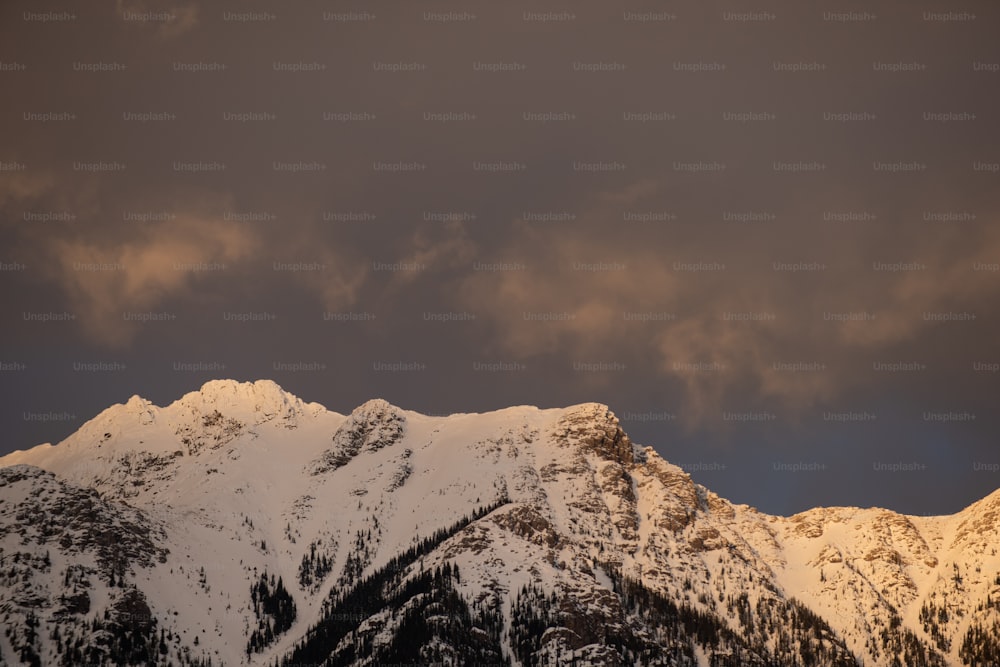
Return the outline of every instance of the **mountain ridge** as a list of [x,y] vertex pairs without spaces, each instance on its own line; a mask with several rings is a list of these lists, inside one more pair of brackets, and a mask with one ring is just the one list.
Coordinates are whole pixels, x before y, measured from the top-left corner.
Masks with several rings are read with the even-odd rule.
[[[973,636],[980,652],[991,650],[1000,594],[1000,559],[996,555],[1000,490],[952,515],[918,518],[878,508],[815,508],[784,518],[720,498],[649,447],[633,444],[608,406],[597,402],[547,410],[529,406],[432,418],[372,398],[345,416],[299,400],[272,382],[213,381],[162,408],[135,396],[102,412],[57,446],[41,446],[0,457],[0,481],[25,472],[21,463],[49,471],[61,485],[46,498],[91,493],[137,525],[164,526],[155,544],[165,561],[106,567],[92,554],[62,550],[56,534],[30,537],[16,514],[2,514],[0,550],[36,562],[44,546],[53,565],[0,595],[0,611],[18,628],[30,612],[51,626],[78,633],[90,613],[57,614],[74,571],[89,582],[93,609],[108,608],[113,637],[116,604],[143,605],[175,642],[161,641],[154,651],[180,663],[274,664],[304,651],[327,651],[336,664],[373,664],[403,650],[396,646],[412,623],[430,623],[424,602],[454,607],[453,618],[469,620],[465,632],[483,639],[483,659],[549,665],[560,654],[588,664],[618,664],[631,655],[661,655],[662,664],[724,664],[738,654],[750,664],[784,664],[793,638],[809,655],[840,664],[892,665],[891,655],[912,664],[964,664],[960,653]],[[384,592],[387,608],[356,612],[358,624],[334,646],[315,648],[314,633],[350,589],[373,577],[390,586],[424,591],[406,600]],[[545,608],[552,594],[560,601],[556,633],[535,635],[522,627],[524,614]],[[475,643],[438,626],[420,660],[444,651],[461,656]],[[0,484],[0,507],[28,507],[34,487],[21,482]],[[442,538],[399,572],[378,573],[435,534]],[[691,632],[668,631],[641,620],[657,609]],[[61,644],[36,639],[34,652],[56,660]],[[0,656],[15,654],[15,640],[0,637]],[[645,600],[646,616],[629,612],[629,601]],[[425,582],[422,573],[447,567],[449,574]],[[39,606],[23,608],[28,589]],[[461,582],[451,581],[453,567],[462,571]]]

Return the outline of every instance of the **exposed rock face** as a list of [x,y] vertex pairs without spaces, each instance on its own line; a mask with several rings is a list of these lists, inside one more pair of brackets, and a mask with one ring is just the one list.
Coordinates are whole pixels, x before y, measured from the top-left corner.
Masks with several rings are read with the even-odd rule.
[[356,408],[333,436],[331,445],[312,466],[311,474],[319,475],[341,467],[363,451],[374,452],[394,444],[400,440],[404,433],[406,421],[405,414],[399,409],[382,399],[373,399]]
[[[52,473],[24,464],[0,468],[0,602],[9,648],[0,640],[0,664],[82,664],[94,662],[137,664],[153,655],[154,631],[157,621],[140,590],[127,582],[167,561],[169,554],[164,527],[142,510],[105,498],[95,490],[68,483]],[[56,641],[49,647],[39,644],[38,621],[45,622],[45,637]]]
[[559,536],[549,521],[533,507],[524,505],[515,505],[509,509],[497,512],[491,517],[493,523],[527,541],[543,547],[554,548],[559,544]]
[[668,530],[675,533],[690,525],[700,504],[697,489],[690,476],[678,467],[667,462],[650,450],[646,456],[646,461],[642,467],[644,477],[640,485],[647,486],[654,482],[659,482],[666,501],[658,507],[654,520],[658,528]]
[[586,403],[569,409],[566,414],[556,425],[553,431],[556,440],[570,446],[578,448],[581,452],[594,454],[606,460],[626,465],[635,462],[632,445],[628,437],[619,425],[619,420],[607,406],[595,403]]
[[71,592],[58,597],[59,605],[55,613],[57,616],[64,615],[85,615],[90,611],[91,603],[88,591]]
[[246,424],[233,417],[226,416],[216,409],[206,414],[201,415],[196,423],[180,425],[175,432],[182,446],[185,454],[191,456],[196,455],[204,448],[217,449],[233,441],[246,431]]
[[710,526],[706,526],[697,530],[695,534],[688,542],[695,551],[709,551],[722,548],[728,544],[718,530]]
[[19,533],[21,545],[52,545],[67,553],[92,553],[105,573],[121,572],[134,566],[147,567],[166,558],[168,550],[159,545],[165,534],[162,527],[153,522],[141,510],[103,500],[95,490],[82,488],[61,481],[52,473],[28,466],[19,465],[0,469],[0,489],[6,488],[6,502],[0,504],[0,538],[12,531]]

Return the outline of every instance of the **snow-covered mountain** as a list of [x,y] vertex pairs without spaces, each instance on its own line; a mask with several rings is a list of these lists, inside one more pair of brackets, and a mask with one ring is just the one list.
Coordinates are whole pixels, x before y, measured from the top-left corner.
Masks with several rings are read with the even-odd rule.
[[0,459],[0,664],[72,665],[87,664],[467,664],[856,665],[999,665],[1000,648],[1000,490],[952,516],[914,517],[879,509],[818,508],[790,517],[770,516],[720,498],[649,448],[632,444],[607,406],[592,403],[547,410],[524,406],[487,413],[429,417],[373,399],[346,416],[292,396],[270,381],[243,383],[215,380],[164,408],[137,397],[109,408],[57,446],[41,445]]

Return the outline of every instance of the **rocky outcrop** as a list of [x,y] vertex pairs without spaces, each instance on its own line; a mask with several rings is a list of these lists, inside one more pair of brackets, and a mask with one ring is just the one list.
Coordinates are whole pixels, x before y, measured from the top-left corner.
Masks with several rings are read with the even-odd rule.
[[632,444],[627,435],[621,428],[618,419],[606,405],[595,403],[585,403],[568,409],[561,419],[557,422],[553,430],[553,435],[556,441],[564,446],[572,447],[586,454],[593,454],[602,459],[623,464],[632,464],[634,460]]
[[560,541],[560,537],[549,520],[544,517],[537,509],[529,505],[519,504],[505,510],[496,512],[489,519],[498,526],[525,540],[537,545],[552,548],[556,547]]
[[103,499],[95,490],[78,487],[60,480],[54,474],[29,466],[19,465],[0,469],[0,488],[10,487],[13,492],[6,494],[8,501],[0,505],[0,537],[12,531],[18,532],[22,544],[52,545],[65,553],[93,552],[105,576],[121,575],[133,567],[149,567],[164,560],[169,550],[159,545],[165,535],[163,529],[151,521],[141,510]]
[[311,475],[319,475],[341,467],[363,451],[375,451],[393,445],[401,439],[404,433],[406,420],[405,415],[401,410],[382,399],[373,399],[356,408],[332,437],[332,445],[311,465]]

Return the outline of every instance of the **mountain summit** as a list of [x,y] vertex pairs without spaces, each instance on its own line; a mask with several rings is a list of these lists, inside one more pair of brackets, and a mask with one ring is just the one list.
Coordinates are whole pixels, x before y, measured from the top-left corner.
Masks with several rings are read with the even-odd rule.
[[1000,664],[1000,498],[998,492],[952,516],[915,518],[880,509],[818,508],[789,517],[770,516],[720,498],[649,448],[633,444],[608,406],[591,402],[558,410],[521,406],[484,414],[420,415],[375,398],[344,416],[302,401],[268,380],[245,383],[219,379],[163,408],[137,397],[107,409],[57,446],[44,445],[0,459],[0,664],[55,665],[376,665],[380,664],[909,666]]

